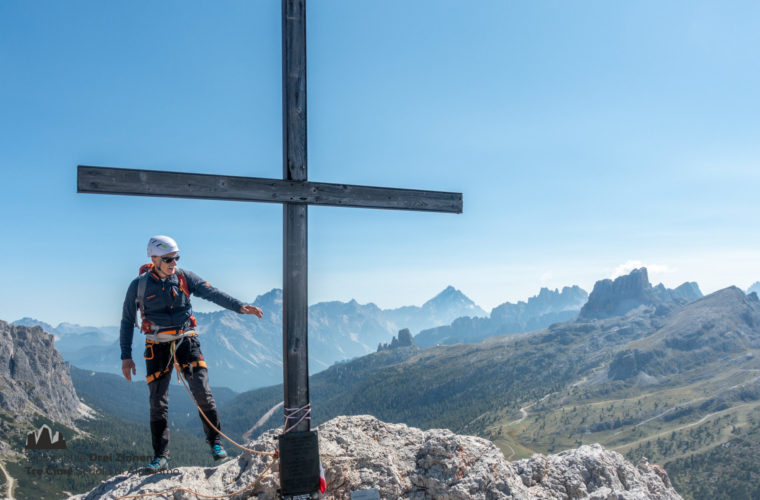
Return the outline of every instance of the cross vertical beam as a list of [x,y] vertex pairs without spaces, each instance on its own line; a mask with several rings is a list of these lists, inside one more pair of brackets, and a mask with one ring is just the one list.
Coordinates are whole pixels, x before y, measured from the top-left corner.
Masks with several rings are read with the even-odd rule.
[[[285,408],[301,408],[309,404],[308,367],[308,315],[307,236],[308,208],[306,204],[284,203],[283,209],[283,363]],[[283,100],[283,179],[289,181],[307,181],[307,118],[306,87],[306,49],[305,0],[282,0]],[[306,418],[292,430],[297,431],[310,431],[310,421]]]
[[[175,197],[217,200],[283,203],[283,353],[284,397],[285,408],[294,409],[305,408],[309,403],[308,356],[307,245],[307,206],[316,205],[458,213],[462,212],[462,193],[457,193],[312,182],[307,181],[306,43],[305,0],[282,0],[283,114],[283,179],[272,179],[89,166],[79,165],[77,172],[77,192],[91,193]],[[293,430],[280,436],[280,497],[287,499],[316,498],[319,481],[318,444],[316,432],[310,430],[310,423],[301,412],[295,420],[285,421]]]

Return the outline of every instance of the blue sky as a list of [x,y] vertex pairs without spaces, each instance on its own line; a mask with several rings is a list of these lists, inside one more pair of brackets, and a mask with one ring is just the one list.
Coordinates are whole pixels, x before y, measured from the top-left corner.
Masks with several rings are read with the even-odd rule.
[[[577,284],[590,291],[594,282],[645,264],[652,281],[674,286],[692,279],[707,293],[733,284],[745,289],[760,278],[760,196],[760,39],[758,2],[682,1],[544,1],[310,0],[307,11],[308,49],[309,179],[319,181],[464,192],[464,214],[458,215],[315,207],[309,209],[310,302],[355,299],[385,307],[420,304],[451,284],[488,310],[505,301],[525,300],[541,288]],[[281,116],[280,3],[275,0],[203,2],[6,1],[0,2],[0,217],[2,227],[0,319],[12,321],[28,315],[54,324],[65,321],[94,325],[117,325],[126,287],[145,259],[145,245],[152,234],[170,234],[179,241],[183,265],[221,288],[247,301],[281,284],[282,208],[278,205],[76,194],[76,164],[281,178]],[[196,300],[196,310],[217,308]]]

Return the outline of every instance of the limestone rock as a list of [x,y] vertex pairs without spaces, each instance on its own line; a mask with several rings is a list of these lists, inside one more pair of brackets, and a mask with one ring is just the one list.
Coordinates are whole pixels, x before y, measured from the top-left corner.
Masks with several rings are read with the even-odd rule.
[[28,415],[36,409],[48,419],[64,423],[72,423],[73,419],[82,416],[83,406],[78,399],[66,365],[62,356],[55,348],[53,336],[44,332],[40,326],[31,327],[12,325],[0,320],[0,389],[0,408],[18,415]]
[[662,303],[657,297],[649,281],[646,268],[634,269],[630,274],[618,277],[614,281],[609,279],[597,281],[587,303],[582,307],[579,317],[584,320],[605,318],[622,315],[642,305],[657,305]]
[[[377,488],[382,498],[469,500],[486,499],[557,499],[580,498],[629,500],[648,499],[680,499],[664,470],[643,460],[635,467],[620,455],[597,445],[587,446],[549,456],[535,455],[529,459],[509,463],[492,442],[477,437],[456,435],[447,430],[424,431],[401,424],[387,424],[370,416],[337,417],[319,427],[320,452],[326,475],[328,499],[348,500],[352,491]],[[227,494],[245,487],[262,474],[256,487],[233,496],[233,500],[245,498],[276,499],[276,465],[270,471],[265,470],[272,457],[246,453],[215,468],[181,467],[167,474],[144,476],[134,473],[125,473],[103,482],[91,492],[69,498],[75,500],[113,499],[123,495],[160,491],[181,487],[207,495]],[[248,446],[254,450],[274,451],[276,431],[269,431]],[[184,499],[196,498],[194,494],[183,491],[173,491],[169,498]]]
[[619,454],[605,449],[600,445],[596,444],[547,456],[535,455],[529,459],[513,463],[525,485],[529,487],[528,498],[579,498],[633,500],[654,498],[661,499],[670,499],[681,498],[672,487],[666,472],[660,466],[650,465],[644,457],[635,468]]
[[398,332],[398,337],[394,336],[390,344],[386,343],[382,343],[378,345],[377,352],[391,350],[396,350],[403,347],[414,347],[413,336],[408,328],[404,328]]

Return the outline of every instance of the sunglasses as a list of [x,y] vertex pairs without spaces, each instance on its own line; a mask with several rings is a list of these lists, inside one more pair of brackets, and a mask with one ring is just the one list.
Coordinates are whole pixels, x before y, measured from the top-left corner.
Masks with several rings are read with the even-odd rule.
[[179,261],[180,257],[178,254],[177,256],[171,257],[160,257],[163,262],[168,264],[169,263],[175,262]]

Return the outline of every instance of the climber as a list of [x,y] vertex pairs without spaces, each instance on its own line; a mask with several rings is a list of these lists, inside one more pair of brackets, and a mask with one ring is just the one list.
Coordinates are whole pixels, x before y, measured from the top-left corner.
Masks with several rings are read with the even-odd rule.
[[[152,262],[140,268],[141,274],[129,284],[124,303],[120,331],[122,373],[129,382],[136,371],[131,351],[138,309],[142,319],[141,331],[146,335],[144,356],[150,397],[150,424],[154,457],[147,469],[154,472],[167,470],[169,455],[168,390],[175,356],[199,408],[217,429],[221,429],[215,400],[210,390],[207,367],[195,329],[196,321],[191,309],[190,294],[195,295],[242,314],[252,314],[261,319],[263,313],[260,308],[246,304],[218,290],[192,272],[177,268],[179,249],[175,241],[168,236],[158,235],[149,239],[147,252]],[[201,416],[203,428],[214,459],[219,460],[227,457],[219,435]]]

